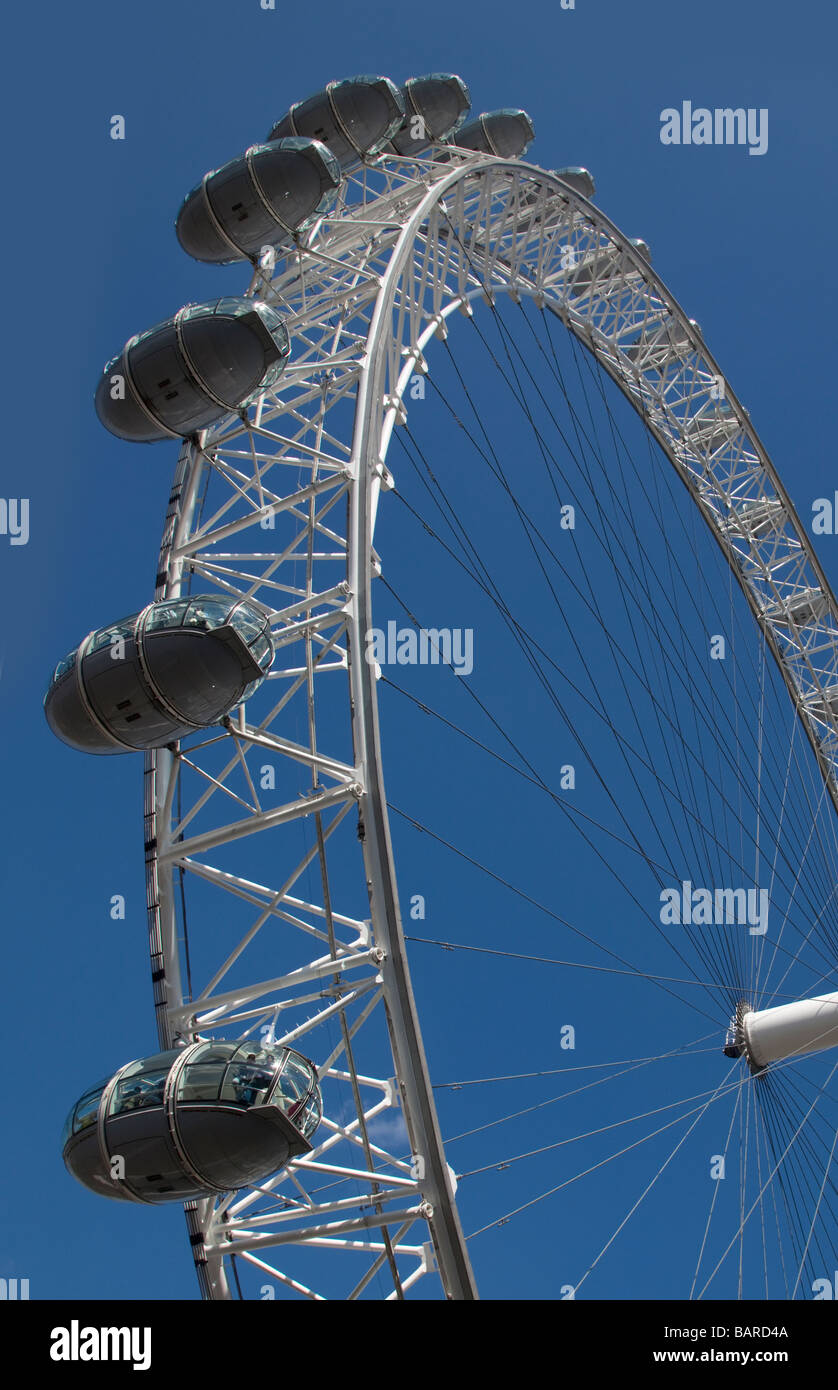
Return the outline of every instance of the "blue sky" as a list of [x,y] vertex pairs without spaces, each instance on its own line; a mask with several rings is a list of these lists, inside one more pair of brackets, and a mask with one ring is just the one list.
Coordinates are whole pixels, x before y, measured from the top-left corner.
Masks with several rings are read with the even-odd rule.
[[[703,333],[753,419],[802,518],[837,485],[829,427],[835,368],[834,222],[835,18],[821,7],[710,0],[698,9],[656,0],[579,0],[571,12],[538,2],[524,12],[489,3],[296,7],[262,11],[257,0],[210,0],[198,9],[179,0],[152,0],[132,10],[94,0],[83,7],[18,7],[7,21],[11,56],[2,95],[8,132],[5,327],[10,340],[4,496],[30,498],[30,541],[19,547],[0,537],[7,615],[0,641],[4,706],[6,993],[4,1040],[12,1079],[2,1171],[8,1206],[0,1240],[0,1274],[29,1278],[32,1297],[195,1297],[180,1211],[122,1211],[75,1188],[62,1166],[58,1136],[66,1110],[85,1085],[125,1059],[155,1050],[145,937],[140,761],[86,759],[55,742],[42,719],[41,700],[51,666],[88,631],[147,602],[176,448],[123,446],[99,427],[91,403],[98,372],[125,339],[191,301],[245,288],[242,267],[217,271],[187,260],[172,229],[180,200],[202,175],[261,138],[286,108],[334,78],[378,71],[397,80],[438,69],[460,73],[470,85],[474,110],[522,105],[537,127],[529,159],[546,168],[582,164],[596,175],[598,204],[627,234],[648,240],[656,267]],[[590,984],[510,961],[507,966],[415,944],[412,959],[435,1083],[563,1066],[556,1026],[597,1019],[595,1038],[581,1025],[574,1065],[676,1048],[712,1030],[712,1021],[685,1017],[635,982]],[[535,802],[504,807],[491,769],[403,711],[393,695],[382,712],[391,800],[574,921],[618,920],[626,904]],[[580,756],[550,707],[511,678],[512,660],[473,591],[450,588],[451,575],[388,502],[378,549],[395,557],[386,577],[428,623],[476,629],[475,684],[550,770]],[[643,1186],[646,1170],[633,1162],[616,1188],[560,1210],[547,1199],[522,1220],[476,1238],[472,1254],[484,1292],[500,1298],[557,1289],[591,1258]],[[403,894],[424,893],[430,907],[420,935],[578,959],[577,944],[543,935],[495,885],[463,879],[458,866],[401,824],[394,827]],[[668,1292],[666,1212],[683,1209],[701,1232],[709,1188],[667,1169],[659,1217],[626,1236],[596,1294],[624,1298],[641,1263],[650,1297]],[[768,109],[768,153],[752,158],[743,147],[663,147],[659,112],[683,102]],[[443,1131],[447,1136],[556,1094],[555,1077],[511,1087],[439,1092]],[[450,1161],[465,1172],[584,1127],[591,1113],[582,1101],[566,1122],[528,1121],[488,1133]],[[496,1174],[462,1183],[468,1232],[563,1177],[548,1158],[512,1191]],[[472,506],[484,551],[501,557],[509,523],[489,491],[454,469],[451,493]],[[432,396],[415,410],[415,437],[445,456],[445,408]],[[723,1074],[692,1059],[677,1081],[660,1083],[661,1102],[717,1085]],[[441,690],[442,672],[412,672],[414,694],[461,716],[466,702]],[[499,418],[497,439],[508,462],[528,448],[510,414]],[[509,582],[522,606],[531,601],[525,554],[511,548]],[[426,505],[408,461],[391,455],[399,484],[417,507]],[[838,583],[838,539],[823,536],[818,551],[832,584]],[[486,385],[478,349],[463,341],[465,365]],[[640,458],[645,447],[626,410],[616,412]],[[109,920],[111,894],[127,897],[127,921]],[[695,1140],[695,1173],[720,1139]],[[644,1109],[642,1089],[626,1082],[624,1105]],[[126,141],[109,139],[109,118],[125,116]],[[534,617],[550,632],[549,605]],[[547,505],[533,482],[530,505]],[[581,720],[581,743],[597,738]],[[382,616],[400,616],[384,598]]]

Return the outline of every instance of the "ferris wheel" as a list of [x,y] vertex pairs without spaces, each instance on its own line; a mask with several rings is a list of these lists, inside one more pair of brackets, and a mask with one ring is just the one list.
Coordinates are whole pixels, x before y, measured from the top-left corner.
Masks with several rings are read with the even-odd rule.
[[[745,411],[701,335],[654,271],[646,243],[625,237],[593,204],[594,182],[583,168],[546,171],[523,159],[534,133],[527,113],[506,107],[465,123],[471,98],[461,78],[439,73],[397,86],[376,75],[330,84],[273,125],[266,142],[205,177],[186,198],[176,225],[182,246],[203,262],[251,261],[243,294],[189,307],[129,341],[101,375],[96,409],[109,430],[142,443],[181,438],[151,603],[92,632],[56,668],[45,703],[51,727],[72,746],[94,753],[144,752],[146,884],[158,1053],[120,1066],[72,1106],[64,1135],[64,1162],[96,1193],[134,1202],[182,1202],[202,1297],[476,1297],[475,1244],[565,1200],[587,1213],[544,1296],[584,1297],[631,1238],[634,1259],[665,1210],[689,1227],[664,1278],[671,1297],[809,1297],[836,1251],[834,1049],[838,1044],[835,811],[838,806],[838,608],[806,532]],[[526,751],[525,732],[473,687],[483,732],[469,735],[448,711],[434,728],[442,741],[458,733],[524,782],[577,841],[591,903],[566,887],[546,903],[523,872],[525,802],[498,792],[511,866],[387,801],[382,725],[398,665],[449,668],[458,697],[472,671],[447,628],[425,628],[394,586],[374,534],[400,495],[418,528],[474,585],[577,751],[543,774]],[[561,966],[593,1014],[600,981],[621,981],[627,1024],[610,1002],[598,1035],[615,1053],[571,1065],[570,1118],[527,1142],[537,1100],[450,1138],[423,1039],[453,1030],[450,998],[430,1022],[410,980],[423,946],[531,962],[533,1015],[544,1012]],[[412,934],[400,906],[392,820],[491,881],[474,914],[506,921],[455,943]],[[505,584],[503,569],[526,559],[546,583],[563,625],[562,660],[536,632],[528,584]],[[475,1180],[561,1159],[574,1142],[583,1157],[530,1190],[522,1178],[469,1206]],[[506,893],[571,935],[539,953],[510,928]],[[508,544],[487,563],[476,533],[492,485],[511,506]],[[710,1125],[700,1219],[672,1175]],[[480,1160],[488,1129],[513,1119],[519,1138]],[[686,661],[704,636],[725,648],[717,666]],[[426,443],[412,427],[434,390],[440,405]],[[395,488],[396,455],[423,483],[415,497]],[[383,602],[399,604],[412,629],[381,628]],[[497,448],[515,410],[521,458]],[[488,469],[486,485],[458,463],[471,449]],[[520,476],[531,457],[545,473],[543,493]],[[661,1041],[656,1053],[631,1050],[648,1026]],[[624,1271],[604,1296],[639,1296]],[[572,799],[582,763],[594,800]],[[455,1141],[471,1139],[476,1159],[450,1157]],[[434,718],[425,700],[401,688],[421,717]],[[648,1079],[677,1069],[681,1091]],[[482,360],[457,358],[467,334]],[[656,888],[642,899],[634,865]],[[585,959],[565,959],[570,936]]]

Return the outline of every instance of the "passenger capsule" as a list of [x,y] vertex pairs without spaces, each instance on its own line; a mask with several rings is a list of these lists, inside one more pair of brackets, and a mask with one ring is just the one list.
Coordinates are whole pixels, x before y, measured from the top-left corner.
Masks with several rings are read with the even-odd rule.
[[594,178],[588,170],[582,167],[573,166],[552,171],[557,177],[567,184],[576,192],[588,199],[593,198],[595,191],[595,185]]
[[379,76],[361,76],[327,84],[326,88],[306,100],[291,107],[287,115],[275,124],[267,138],[272,141],[291,136],[301,136],[315,139],[325,144],[336,158],[341,168],[346,169],[363,159],[376,155],[401,127],[405,114],[404,102],[398,90],[389,78]]
[[119,1200],[158,1204],[192,1199],[262,1181],[294,1158],[312,1150],[311,1139],[322,1119],[322,1098],[314,1065],[290,1047],[244,1041],[203,1041],[128,1063],[108,1079],[84,1092],[67,1117],[62,1138],[63,1159],[71,1175],[93,1192]]
[[139,613],[92,633],[57,665],[44,701],[46,720],[57,737],[77,750],[105,755],[166,746],[189,732],[217,724],[260,684],[274,657],[268,617],[252,603],[214,594],[154,602]]
[[223,264],[249,257],[256,260],[263,245],[275,246],[289,239],[332,204],[341,178],[338,162],[326,146],[317,140],[293,137],[250,147],[243,155],[207,175],[185,198],[176,220],[176,233],[182,248],[199,261]]
[[474,150],[508,159],[521,157],[534,138],[534,127],[528,114],[520,109],[505,108],[483,114],[462,127],[448,143],[458,148]]
[[393,137],[390,147],[393,152],[402,155],[417,155],[433,144],[449,139],[460,128],[470,107],[470,93],[464,81],[454,74],[439,73],[408,79],[401,91],[406,113],[402,126]]
[[184,306],[174,317],[130,339],[120,353],[106,365],[96,391],[95,404],[100,421],[112,433],[128,441],[147,442],[188,436],[246,405],[259,391],[270,388],[280,377],[291,351],[284,322],[274,308],[253,299],[226,297],[210,303]]

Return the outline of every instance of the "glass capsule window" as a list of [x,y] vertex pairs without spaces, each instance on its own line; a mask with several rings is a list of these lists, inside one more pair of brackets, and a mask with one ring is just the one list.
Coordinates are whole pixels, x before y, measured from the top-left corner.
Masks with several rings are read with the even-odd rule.
[[298,1054],[289,1052],[269,1102],[279,1107],[307,1139],[319,1125],[322,1113],[321,1099],[315,1071],[312,1065]]
[[201,181],[196,187],[188,196],[192,196],[202,185],[206,181],[207,183],[218,176],[222,176],[226,175],[235,168],[240,169],[244,158],[240,155],[206,174],[206,179]]
[[278,345],[284,344],[286,350],[289,341],[283,318],[273,307],[261,301],[241,296],[227,296],[211,302],[185,305],[181,311],[181,321],[208,317],[241,318],[256,313]]
[[[259,1079],[269,1074],[271,1084],[288,1054],[286,1049],[278,1046],[269,1046],[259,1047],[251,1038],[239,1045],[230,1068],[230,1074],[241,1071],[243,1076],[247,1076],[247,1082]],[[260,1084],[257,1089],[264,1089]],[[246,1068],[253,1069],[245,1072]],[[229,1077],[224,1084],[228,1084]]]
[[260,300],[253,300],[248,302],[248,310],[257,314],[278,346],[283,351],[287,351],[290,341],[284,320],[275,308]]
[[223,316],[240,317],[250,312],[252,308],[250,301],[241,297],[225,296],[212,303],[190,306],[188,316],[193,317],[213,315]]
[[279,1063],[275,1057],[260,1053],[261,1060],[237,1062],[228,1067],[220,1095],[222,1101],[232,1102],[250,1107],[265,1104],[274,1082]]
[[241,634],[248,645],[258,645],[261,653],[262,647],[259,643],[267,631],[267,618],[259,610],[242,600],[226,597],[202,594],[170,601],[160,601],[149,608],[145,621],[145,631],[151,631],[184,627],[194,627],[209,630],[230,624]]
[[284,359],[281,359],[270,366],[266,371],[258,391],[242,404],[247,405],[252,404],[255,398],[263,392],[271,390],[279,380],[283,373],[284,367]]
[[284,321],[274,308],[260,301],[254,300],[248,302],[248,308],[257,314],[279,356],[267,366],[259,387],[243,405],[248,404],[263,391],[268,390],[277,382],[283,372],[290,353],[290,340]]
[[310,1139],[319,1126],[322,1118],[322,1109],[319,1092],[315,1091],[302,1109],[294,1118],[295,1125],[302,1133],[306,1139]]
[[305,1100],[306,1087],[301,1089],[292,1075],[284,1072],[280,1077],[273,1099],[274,1103],[280,1105],[285,1112],[290,1114],[292,1110]]
[[77,649],[75,648],[57,664],[53,674],[51,684],[55,684],[58,681],[75,666],[77,657]]
[[245,703],[257,689],[258,689],[262,682],[262,678],[260,677],[249,683],[244,690],[239,701],[239,704]]
[[228,621],[250,646],[254,639],[264,633],[266,622],[264,616],[242,605],[237,605],[229,615]]
[[294,1094],[296,1099],[303,1099],[310,1088],[312,1079],[310,1071],[292,1058],[290,1056],[282,1073],[283,1084]]
[[[190,628],[210,632],[224,626],[231,626],[246,644],[253,658],[264,672],[268,670],[273,660],[274,651],[267,616],[256,606],[239,599],[209,595],[197,595],[169,601],[159,601],[146,610],[143,629],[146,634],[160,631]],[[240,699],[245,701],[259,685],[263,677],[249,683]]]
[[182,1071],[178,1084],[177,1097],[179,1102],[223,1102],[250,1106],[264,1103],[281,1062],[281,1051],[260,1048],[251,1041],[243,1045],[232,1043],[207,1043],[195,1052]]
[[[260,1046],[251,1039],[244,1042],[208,1041],[193,1049],[177,1077],[176,1104],[234,1105],[246,1108],[271,1105],[281,1110],[307,1139],[315,1132],[322,1118],[322,1099],[314,1066],[298,1052],[280,1045]],[[175,1049],[133,1062],[120,1074],[108,1100],[107,1119],[137,1110],[163,1107],[166,1082],[175,1061],[182,1055],[182,1049]],[[62,1148],[73,1135],[96,1125],[101,1097],[112,1078],[106,1078],[87,1090],[69,1112],[62,1131]]]
[[67,1117],[62,1134],[62,1148],[71,1136],[78,1133],[96,1123],[97,1119],[99,1103],[104,1090],[110,1078],[105,1078],[85,1092],[72,1108]]
[[108,1113],[113,1116],[129,1111],[146,1108],[159,1107],[163,1106],[165,1085],[169,1069],[168,1067],[137,1077],[124,1078],[117,1085]]
[[85,656],[110,645],[120,639],[125,640],[134,635],[138,615],[134,614],[94,633]]
[[151,631],[182,626],[183,618],[190,601],[189,597],[169,602],[163,602],[156,604],[147,617],[145,625],[145,631]]
[[257,662],[265,669],[271,664],[272,656],[273,652],[271,640],[266,634],[262,634],[255,642],[251,644],[251,652]]
[[177,1088],[177,1102],[217,1102],[229,1062],[239,1049],[237,1043],[207,1042],[195,1051],[180,1073]]
[[178,1050],[172,1050],[134,1062],[124,1071],[111,1095],[108,1108],[109,1117],[137,1109],[162,1106],[166,1079],[173,1063],[178,1055]]
[[208,630],[222,626],[226,624],[231,605],[230,599],[216,598],[205,596],[199,596],[190,600],[189,606],[180,624],[185,627],[194,627]]
[[[165,331],[171,332],[173,325],[173,319],[169,318],[154,325],[150,328],[132,336],[126,344],[124,350],[126,355],[139,344],[144,343]],[[122,353],[113,359],[112,365],[122,361]]]
[[177,1092],[178,1103],[220,1103],[245,1107],[268,1105],[276,1106],[308,1137],[320,1123],[322,1105],[315,1070],[300,1054],[279,1046],[260,1047],[253,1040],[242,1043],[206,1043],[194,1053],[180,1075]]

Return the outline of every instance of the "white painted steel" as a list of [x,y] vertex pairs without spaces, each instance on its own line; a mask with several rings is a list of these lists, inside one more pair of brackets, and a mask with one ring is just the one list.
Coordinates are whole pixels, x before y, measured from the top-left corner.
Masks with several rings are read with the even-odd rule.
[[758,1067],[838,1046],[838,992],[762,1010],[744,1012],[742,1024],[749,1060]]
[[[372,583],[381,566],[372,542],[379,497],[393,482],[385,463],[391,433],[406,416],[405,386],[456,311],[470,314],[475,299],[527,295],[558,316],[609,373],[665,450],[729,562],[784,677],[832,797],[838,803],[838,607],[792,505],[745,412],[695,327],[638,250],[595,207],[554,176],[522,162],[454,151],[440,164],[431,151],[420,159],[384,158],[346,179],[337,206],[273,272],[256,271],[249,291],[275,305],[286,319],[294,355],[281,381],[244,414],[232,415],[181,452],[169,505],[154,597],[176,597],[189,571],[198,587],[254,597],[269,609],[280,656],[264,687],[276,696],[260,724],[243,714],[202,742],[148,755],[146,775],[146,846],[153,983],[161,1045],[270,1022],[278,1042],[316,1032],[321,1021],[339,1019],[343,1041],[317,1055],[322,1075],[345,1089],[356,1119],[338,1124],[327,1115],[309,1165],[301,1160],[260,1188],[189,1207],[189,1230],[204,1296],[227,1297],[224,1255],[253,1259],[284,1290],[319,1298],[311,1280],[264,1263],[270,1247],[319,1249],[333,1262],[345,1251],[369,1250],[372,1263],[346,1296],[358,1297],[374,1273],[390,1268],[396,1298],[436,1265],[447,1297],[473,1298],[475,1288],[444,1157],[405,955],[384,791],[374,672],[363,658],[364,634],[372,625]],[[180,871],[253,908],[253,924],[193,1001],[185,998],[173,875]],[[322,1226],[299,1197],[314,1165],[340,1143],[354,1149],[367,1194],[352,1217]],[[277,757],[306,762],[313,776],[310,795],[271,811],[260,806],[247,760],[268,738]],[[357,865],[369,895],[370,919],[360,924],[327,874],[333,846],[356,822],[363,839]],[[328,747],[333,734],[315,719],[321,675],[346,670],[355,768]],[[275,969],[241,992],[221,984],[266,923],[283,925]],[[216,851],[256,833],[273,836],[274,876],[263,884],[211,860]],[[379,1076],[358,1077],[352,1044],[384,1006],[389,1042]],[[411,1151],[408,1158],[369,1138],[368,1125],[383,1106],[401,1109]],[[283,715],[298,696],[307,703],[308,743],[305,749],[282,728]],[[276,551],[261,524],[273,509],[299,532]],[[344,964],[363,965],[359,949],[379,952],[375,974],[343,986]],[[323,979],[324,943],[335,969],[322,1008],[310,1010],[312,979]],[[202,775],[201,791],[176,816],[177,795],[187,769]],[[227,496],[206,519],[195,504],[208,477]],[[320,866],[324,898],[308,902],[298,884],[309,865]],[[299,857],[299,822],[314,824],[317,843]],[[230,752],[221,770],[207,760],[221,740]],[[214,822],[184,840],[183,831],[197,816]],[[257,1199],[261,1205],[258,1237],[247,1217]],[[407,1227],[424,1230],[417,1244],[404,1244]],[[228,784],[245,769],[247,783],[236,792]],[[369,1106],[363,1098],[370,1086],[382,1098]],[[235,552],[218,549],[235,537]],[[393,1177],[414,1186],[407,1195]]]

